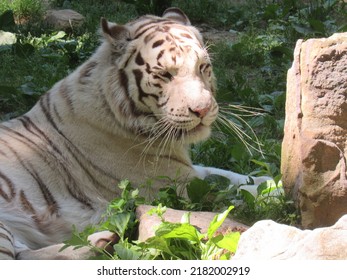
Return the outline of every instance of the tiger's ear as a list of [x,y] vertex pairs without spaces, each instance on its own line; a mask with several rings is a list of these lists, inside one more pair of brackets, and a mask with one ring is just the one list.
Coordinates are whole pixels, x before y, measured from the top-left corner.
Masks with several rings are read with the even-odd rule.
[[124,49],[125,49],[130,40],[131,40],[129,31],[125,26],[112,23],[108,22],[105,18],[101,18],[101,27],[103,35],[106,39],[114,48],[115,52],[120,52]]
[[166,9],[163,14],[163,18],[166,18],[171,19],[185,25],[191,25],[191,23],[189,19],[185,13],[180,9],[175,7],[171,7],[171,8]]

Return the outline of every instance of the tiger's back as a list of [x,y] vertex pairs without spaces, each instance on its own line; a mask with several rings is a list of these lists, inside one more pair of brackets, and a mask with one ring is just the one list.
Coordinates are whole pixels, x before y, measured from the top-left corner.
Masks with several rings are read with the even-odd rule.
[[[91,58],[46,93],[28,113],[16,119],[0,124],[0,258],[15,258],[17,253],[26,250],[34,250],[61,242],[69,237],[73,224],[82,230],[86,225],[98,222],[108,202],[118,194],[115,185],[125,178],[138,185],[159,175],[174,178],[179,173],[184,179],[195,175],[189,156],[188,149],[190,144],[208,138],[211,126],[218,113],[218,106],[214,98],[214,79],[210,60],[199,33],[190,23],[185,14],[176,8],[167,9],[162,18],[146,16],[122,26],[109,23],[105,20],[101,21],[104,40]],[[160,185],[157,181],[151,190],[154,194]]]

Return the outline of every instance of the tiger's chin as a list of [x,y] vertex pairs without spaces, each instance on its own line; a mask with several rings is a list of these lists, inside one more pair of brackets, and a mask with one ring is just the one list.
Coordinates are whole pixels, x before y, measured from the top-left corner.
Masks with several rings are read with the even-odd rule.
[[181,130],[180,137],[179,135],[180,141],[181,141],[186,144],[191,144],[195,143],[200,142],[206,139],[210,136],[211,132],[211,127],[205,125],[201,123],[189,130]]

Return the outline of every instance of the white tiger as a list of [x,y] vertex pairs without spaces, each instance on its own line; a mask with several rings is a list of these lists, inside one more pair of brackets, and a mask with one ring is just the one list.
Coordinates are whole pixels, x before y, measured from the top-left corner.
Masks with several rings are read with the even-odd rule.
[[[159,174],[174,178],[179,173],[182,178],[201,177],[214,173],[225,175],[237,184],[246,182],[249,177],[223,170],[193,166],[188,153],[190,144],[207,138],[218,113],[218,106],[215,99],[215,88],[211,62],[199,32],[191,25],[186,15],[177,8],[168,8],[162,17],[145,16],[121,26],[101,20],[101,28],[104,38],[102,44],[90,58],[72,73],[49,90],[27,114],[0,125],[0,258],[52,259],[57,258],[86,258],[89,253],[85,250],[66,250],[58,253],[62,241],[69,238],[74,224],[80,230],[90,224],[97,223],[110,200],[118,195],[116,186],[119,181],[126,178],[135,184],[141,184],[148,178],[155,179]],[[98,233],[90,237],[95,243],[111,236]],[[152,191],[156,192],[161,182],[155,181]],[[259,183],[265,178],[254,178]]]

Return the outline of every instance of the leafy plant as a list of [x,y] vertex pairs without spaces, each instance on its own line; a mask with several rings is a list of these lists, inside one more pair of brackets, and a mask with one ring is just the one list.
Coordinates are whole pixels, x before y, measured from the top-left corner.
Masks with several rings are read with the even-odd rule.
[[12,10],[7,10],[0,14],[0,30],[7,31],[12,31],[15,27],[16,25],[14,19],[14,15]]
[[[97,225],[89,227],[80,232],[74,226],[72,237],[66,241],[62,250],[72,245],[76,249],[83,247],[88,247],[100,256],[97,258],[108,259],[216,259],[229,259],[236,249],[240,233],[234,232],[217,233],[217,231],[224,221],[233,207],[231,206],[221,214],[216,215],[210,224],[207,233],[203,234],[190,224],[189,213],[185,214],[182,218],[181,223],[172,223],[165,221],[164,216],[166,208],[160,204],[155,208],[150,211],[150,215],[156,214],[161,219],[161,223],[155,232],[155,236],[143,242],[132,240],[133,232],[135,231],[137,222],[135,215],[135,209],[137,205],[144,202],[143,198],[138,196],[138,190],[132,188],[129,181],[122,181],[118,186],[122,191],[121,196],[112,201],[108,207],[101,223]],[[116,233],[120,239],[118,243],[112,247],[115,249],[113,255],[92,245],[88,239],[89,235],[97,231],[103,230],[109,230]]]
[[12,1],[5,0],[0,3],[0,13],[6,10],[12,10],[18,22],[21,22],[27,20],[39,20],[43,14],[44,10],[43,5],[41,0],[10,0]]
[[240,232],[217,233],[218,228],[220,227],[229,213],[233,208],[232,206],[222,213],[215,216],[211,222],[207,231],[205,234],[200,233],[194,226],[190,224],[190,214],[186,213],[182,218],[181,223],[174,223],[166,222],[163,216],[165,210],[160,204],[158,207],[153,209],[149,214],[156,214],[160,217],[162,221],[155,233],[155,236],[150,238],[146,241],[138,244],[139,247],[143,249],[155,249],[155,259],[199,259],[203,260],[214,259],[230,259],[232,253],[235,253],[240,235]]
[[139,15],[148,14],[154,14],[160,16],[163,14],[164,10],[170,7],[171,7],[172,1],[173,0],[126,0],[123,2],[129,3],[135,5],[137,11]]

